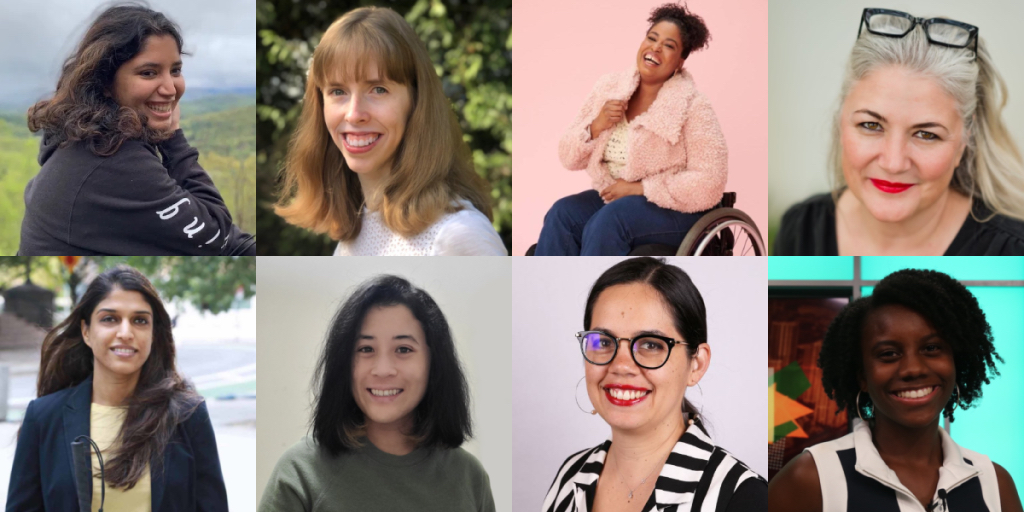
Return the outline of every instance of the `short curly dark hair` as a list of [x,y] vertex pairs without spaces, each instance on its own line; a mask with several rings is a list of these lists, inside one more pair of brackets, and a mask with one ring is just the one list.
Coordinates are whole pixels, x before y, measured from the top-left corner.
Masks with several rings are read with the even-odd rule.
[[674,3],[668,3],[655,8],[648,19],[651,27],[663,21],[669,21],[673,23],[679,28],[683,41],[682,59],[686,59],[690,53],[707,47],[711,36],[702,18],[690,12],[685,5],[681,5]]
[[[994,361],[1004,362],[995,350],[990,326],[976,298],[960,283],[946,274],[931,270],[906,269],[892,273],[879,282],[872,295],[852,302],[838,314],[827,330],[817,364],[822,370],[822,383],[827,395],[852,417],[858,415],[857,395],[860,391],[857,377],[863,373],[863,360],[861,348],[864,319],[873,311],[885,305],[901,305],[919,314],[929,322],[944,340],[952,346],[956,375],[956,383],[959,388],[959,400],[953,395],[943,411],[952,422],[954,407],[958,404],[963,408],[968,408],[982,396],[982,385],[990,382],[990,375],[999,375]],[[860,414],[867,418],[873,409],[870,397],[865,394],[860,400]]]

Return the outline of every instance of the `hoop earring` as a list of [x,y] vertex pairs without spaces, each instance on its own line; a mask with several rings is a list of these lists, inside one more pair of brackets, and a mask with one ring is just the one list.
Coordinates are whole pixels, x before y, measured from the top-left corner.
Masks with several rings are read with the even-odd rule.
[[688,419],[688,425],[693,425],[695,421],[699,419],[703,414],[703,394],[702,389],[697,382],[696,386],[697,386],[702,398],[700,411],[692,415],[694,416]]
[[859,398],[862,392],[863,391],[858,391],[858,393],[856,399],[856,404],[858,415],[858,416],[862,421],[866,421],[863,417],[861,412],[861,408],[859,404]]
[[954,402],[953,409],[954,411],[957,407],[958,408],[961,397],[960,395],[958,383],[956,385],[956,399]]
[[596,415],[596,409],[593,409],[589,412],[582,408],[578,400],[578,388],[580,383],[582,383],[585,378],[585,376],[578,381],[575,390],[574,397],[576,401],[578,408],[585,413],[592,415]]

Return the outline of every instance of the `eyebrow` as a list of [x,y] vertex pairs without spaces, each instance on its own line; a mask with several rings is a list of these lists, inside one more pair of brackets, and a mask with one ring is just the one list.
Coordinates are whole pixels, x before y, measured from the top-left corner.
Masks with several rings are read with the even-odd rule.
[[[140,70],[146,68],[160,68],[162,64],[154,62],[145,62],[135,67],[134,70]],[[178,60],[172,64],[172,67],[178,66],[182,66],[182,61]]]
[[[924,123],[917,123],[910,128],[917,129],[933,128],[937,127],[949,131],[945,126],[939,123],[935,122],[928,122]],[[873,117],[883,122],[888,122],[885,117],[877,113],[867,109],[862,109],[854,112],[855,113],[863,113]]]
[[[645,335],[653,335],[662,336],[667,338],[671,338],[673,337],[659,330],[655,329],[645,329],[643,330],[635,331],[633,338],[637,338],[642,337]],[[609,336],[616,337],[610,330],[602,327],[595,327],[590,330],[600,332],[605,334]]]
[[[670,41],[677,44],[678,45],[679,43],[675,40],[671,38],[666,38],[667,41]],[[653,34],[656,36],[660,35],[656,32],[652,30],[647,34]]]
[[[410,340],[418,344],[421,343],[414,336],[407,334],[401,334],[393,337],[392,340]],[[376,340],[375,336],[368,334],[360,334],[357,338],[357,340]]]
[[[116,310],[108,308],[101,308],[103,309],[98,309],[97,312],[104,312],[119,313]],[[151,315],[153,314],[149,311],[139,310],[134,312],[134,314],[138,314]]]
[[[385,84],[388,80],[381,78],[374,78],[372,79],[365,80],[359,83],[364,83],[368,85],[381,85]],[[337,82],[331,81],[326,84],[328,88],[329,87],[343,87],[345,85]]]

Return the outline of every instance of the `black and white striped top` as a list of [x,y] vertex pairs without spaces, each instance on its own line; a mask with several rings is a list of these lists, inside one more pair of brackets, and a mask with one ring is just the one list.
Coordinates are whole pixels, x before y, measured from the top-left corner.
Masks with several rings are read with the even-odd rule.
[[[699,427],[689,427],[675,445],[660,473],[654,490],[643,509],[648,512],[731,512],[762,511],[767,505],[767,481],[720,447],[714,446],[706,432]],[[561,466],[544,501],[543,510],[547,512],[588,512],[592,506],[597,486],[611,442],[610,439],[601,445],[573,454]]]
[[810,447],[806,451],[811,453],[818,471],[823,503],[822,512],[850,512],[859,511],[886,512],[995,512],[1001,511],[998,484],[993,464],[988,457],[964,448],[955,443],[945,431],[940,429],[943,457],[937,488],[929,509],[924,507],[911,491],[900,482],[898,476],[885,464],[873,442],[871,431],[867,423],[855,418],[853,432],[841,438]]

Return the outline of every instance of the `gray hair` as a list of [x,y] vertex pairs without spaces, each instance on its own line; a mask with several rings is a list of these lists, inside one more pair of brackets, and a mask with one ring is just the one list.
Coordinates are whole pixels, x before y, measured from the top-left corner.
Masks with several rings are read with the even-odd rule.
[[[921,74],[932,79],[953,98],[963,123],[966,148],[961,160],[955,169],[951,187],[969,197],[979,197],[994,213],[1024,220],[1024,161],[1002,119],[1001,113],[1007,101],[1007,86],[992,63],[984,41],[979,36],[977,57],[971,49],[950,48],[930,43],[922,27],[918,24],[906,37],[896,38],[877,35],[865,31],[854,44],[847,67],[834,119],[829,160],[835,198],[845,185],[841,162],[842,150],[840,139],[841,108],[853,85],[879,67],[898,66]],[[949,27],[937,23],[930,28],[934,33]]]

